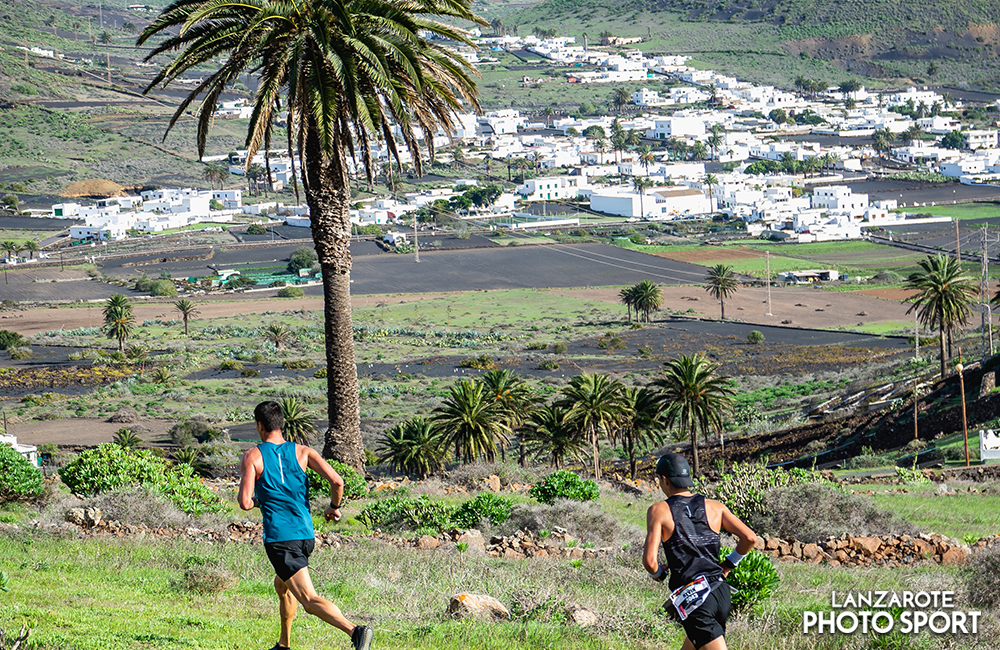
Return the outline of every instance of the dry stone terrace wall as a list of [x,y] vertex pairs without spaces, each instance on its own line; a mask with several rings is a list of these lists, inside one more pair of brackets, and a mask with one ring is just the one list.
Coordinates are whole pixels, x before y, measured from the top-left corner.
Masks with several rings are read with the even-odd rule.
[[[764,534],[757,537],[756,549],[780,562],[804,562],[839,567],[857,567],[880,566],[892,568],[923,563],[958,565],[966,563],[971,552],[1000,546],[1000,534],[984,538],[968,547],[942,535],[856,536],[845,535],[816,543],[803,543],[793,538],[785,539]],[[589,559],[614,554],[615,548],[583,548],[578,540],[557,526],[544,540],[529,530],[520,530],[509,536],[494,536],[487,542],[477,529],[454,529],[436,536],[426,535],[409,539],[379,531],[363,536],[345,536],[335,533],[316,533],[317,546],[337,548],[358,538],[367,538],[402,548],[412,548],[423,551],[458,552],[460,543],[470,554],[518,560],[537,558]],[[153,529],[126,525],[103,519],[101,512],[94,508],[74,508],[66,512],[66,523],[48,528],[54,532],[87,536],[113,536],[150,535],[165,538],[188,538],[211,543],[262,543],[262,526],[258,523],[236,521],[229,524],[224,531],[182,527]],[[2,529],[17,530],[16,526],[2,525]]]

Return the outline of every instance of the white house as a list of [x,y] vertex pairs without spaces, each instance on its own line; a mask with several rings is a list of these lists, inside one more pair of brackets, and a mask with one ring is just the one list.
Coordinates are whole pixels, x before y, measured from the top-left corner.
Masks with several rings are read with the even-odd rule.
[[212,190],[212,199],[213,199],[219,202],[227,209],[231,209],[242,208],[242,191],[237,189],[238,190]]
[[668,186],[655,188],[647,191],[641,196],[636,192],[622,186],[596,190],[591,194],[591,208],[596,211],[631,218],[644,218],[654,220],[665,220],[712,212],[709,200],[701,190],[680,186]]
[[854,215],[863,215],[869,206],[867,194],[854,194],[851,188],[847,186],[837,185],[836,186],[816,187],[812,199],[812,207],[833,211],[844,212]]
[[673,137],[691,137],[703,135],[707,132],[704,118],[699,116],[684,116],[676,115],[671,117],[656,119],[652,129],[647,130],[645,137],[655,139],[667,139]]
[[33,465],[37,467],[39,466],[37,451],[37,447],[32,445],[18,444],[16,436],[8,435],[0,435],[0,444],[4,444],[13,447],[17,452],[23,456]]
[[516,191],[525,201],[557,200],[562,199],[576,199],[580,194],[581,189],[589,189],[588,176],[570,176],[542,177],[526,180],[523,185],[517,187]]
[[981,149],[996,149],[998,146],[998,131],[993,129],[986,129],[984,130],[971,130],[963,132],[966,137],[968,148],[974,151]]

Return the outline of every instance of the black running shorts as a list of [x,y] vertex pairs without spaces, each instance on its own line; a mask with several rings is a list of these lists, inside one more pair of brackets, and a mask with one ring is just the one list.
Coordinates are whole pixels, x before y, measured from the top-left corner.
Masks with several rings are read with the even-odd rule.
[[686,634],[696,649],[701,648],[716,639],[725,635],[726,624],[731,612],[731,589],[729,584],[723,580],[712,584],[712,592],[703,604],[688,616],[686,620],[680,621],[672,604],[668,600],[665,606],[680,623]]
[[308,567],[308,559],[314,549],[316,539],[308,539],[304,540],[295,540],[266,543],[264,545],[267,556],[273,566],[278,577],[283,581],[287,581],[301,569]]

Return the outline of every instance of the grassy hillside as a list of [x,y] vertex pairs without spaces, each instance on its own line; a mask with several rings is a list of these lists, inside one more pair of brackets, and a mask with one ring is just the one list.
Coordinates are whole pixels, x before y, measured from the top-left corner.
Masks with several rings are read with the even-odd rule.
[[799,73],[833,83],[852,77],[898,85],[910,82],[966,84],[996,90],[1000,59],[1000,5],[982,0],[943,2],[924,0],[906,3],[853,0],[833,3],[816,0],[635,0],[617,3],[611,0],[545,0],[532,7],[512,9],[495,2],[481,6],[484,15],[500,17],[509,29],[516,25],[520,34],[530,33],[534,27],[556,28],[560,33],[579,36],[586,32],[593,43],[604,30],[623,36],[644,36],[643,50],[685,52],[695,55],[696,62],[758,81],[788,85]]

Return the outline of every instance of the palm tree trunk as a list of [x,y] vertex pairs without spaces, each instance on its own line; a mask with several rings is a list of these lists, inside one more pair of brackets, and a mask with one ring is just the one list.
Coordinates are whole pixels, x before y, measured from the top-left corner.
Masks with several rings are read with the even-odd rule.
[[354,353],[350,280],[352,260],[349,248],[351,237],[349,214],[350,189],[346,163],[342,149],[335,143],[331,157],[324,158],[315,128],[310,128],[305,143],[307,165],[303,165],[304,175],[307,179],[306,196],[310,209],[312,232],[322,274],[324,298],[325,344],[327,367],[328,430],[325,434],[323,456],[341,461],[353,467],[363,475],[365,470],[364,453],[360,430],[359,387]]
[[724,301],[724,299],[720,299],[721,311],[721,320],[725,320]]
[[637,472],[636,463],[635,446],[634,435],[630,433],[627,437],[628,439],[628,446],[630,466],[630,475],[633,482],[636,478]]
[[592,448],[592,452],[594,468],[594,474],[595,480],[600,480],[600,462],[599,449],[597,443],[597,433],[595,427],[591,426],[590,429]]
[[697,429],[692,429],[690,437],[692,446],[693,468],[693,474],[696,476],[700,474],[700,465],[698,447]]
[[939,328],[940,365],[940,369],[941,379],[944,379],[946,375],[946,366],[947,362],[945,342],[945,334],[943,326]]
[[526,467],[526,448],[523,439],[523,433],[519,440],[519,463],[521,467]]

